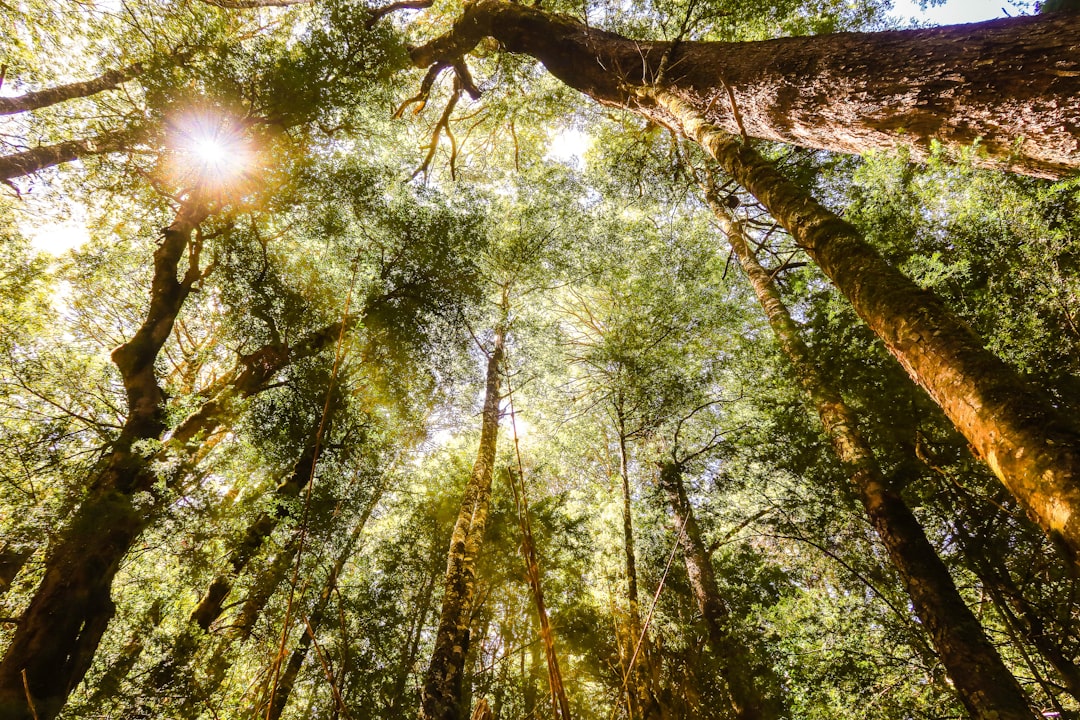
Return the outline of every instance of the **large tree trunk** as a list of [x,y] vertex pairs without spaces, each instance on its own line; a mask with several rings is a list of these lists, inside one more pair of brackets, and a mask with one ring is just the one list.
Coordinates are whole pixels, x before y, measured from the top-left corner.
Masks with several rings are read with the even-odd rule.
[[707,151],[780,222],[830,278],[915,381],[926,390],[1017,499],[1027,508],[1051,539],[1063,545],[1076,561],[1080,558],[1080,434],[1071,420],[1063,416],[1048,398],[1023,382],[1015,372],[983,347],[981,341],[968,326],[948,311],[934,294],[922,289],[886,262],[855,229],[784,178],[756,152],[700,118],[686,104],[665,95],[663,99],[673,114],[679,114],[684,131]]
[[414,63],[425,67],[462,58],[485,36],[495,37],[511,52],[526,53],[542,61],[549,71],[567,84],[606,104],[641,110],[662,122],[672,118],[639,89],[657,86],[694,108],[698,114],[730,133],[841,153],[855,153],[909,147],[914,160],[927,157],[932,140],[956,151],[980,140],[984,164],[1042,177],[1060,178],[1080,168],[1080,14],[1061,13],[1003,19],[963,26],[868,33],[850,33],[738,43],[696,42],[640,42],[592,28],[573,19],[498,0],[481,0],[468,6],[450,34],[412,51]]
[[[830,278],[918,384],[924,388],[1048,534],[1080,562],[1080,432],[1045,396],[1024,384],[1012,370],[984,348],[978,337],[931,293],[919,288],[872,249],[855,229],[782,176],[752,148],[737,141],[721,118],[726,94],[741,82],[725,68],[743,67],[748,83],[767,67],[790,67],[791,89],[740,87],[730,108],[741,107],[742,125],[753,127],[760,121],[746,118],[756,96],[782,98],[775,114],[782,122],[798,103],[821,97],[825,101],[809,115],[829,118],[828,105],[843,107],[841,124],[821,127],[825,137],[850,138],[862,135],[859,122],[873,122],[875,108],[906,108],[913,87],[899,82],[900,96],[890,94],[891,85],[860,90],[858,83],[898,73],[917,79],[915,90],[925,87],[931,96],[913,106],[932,108],[955,96],[964,99],[951,123],[966,124],[991,147],[1005,147],[1020,169],[1056,176],[1080,167],[1076,121],[1080,99],[1080,14],[1061,13],[926,30],[800,38],[736,45],[683,43],[669,52],[666,44],[638,43],[587,27],[572,20],[499,0],[482,0],[469,6],[451,33],[411,52],[415,64],[456,63],[484,37],[494,36],[510,50],[536,56],[562,81],[603,103],[632,109],[693,139],[768,210]],[[920,127],[943,124],[910,116],[911,131],[890,133],[890,146],[942,137],[918,134]],[[1038,147],[1056,148],[1053,161],[1024,145],[1015,157],[1010,150],[1019,136],[1039,138]],[[833,75],[814,74],[842,57],[842,47],[863,47],[872,54],[840,60]],[[869,150],[875,146],[839,144],[838,150]],[[997,113],[993,122],[978,119],[987,113]],[[832,87],[844,89],[840,97],[832,97]],[[996,136],[996,126],[1012,128]],[[669,56],[666,73],[659,66]]]
[[757,262],[741,229],[710,192],[710,202],[732,248],[749,279],[782,348],[792,364],[805,392],[810,396],[837,455],[848,474],[876,532],[881,539],[904,584],[919,619],[926,628],[963,704],[975,720],[1030,720],[1035,717],[1020,686],[985,635],[978,620],[964,602],[946,568],[903,499],[885,480],[872,450],[859,431],[857,417],[814,362],[767,271]]
[[504,330],[497,329],[493,348],[488,358],[480,444],[450,541],[441,613],[432,658],[426,673],[422,690],[420,718],[424,720],[459,720],[467,708],[461,708],[463,674],[470,641],[470,623],[476,584],[476,560],[482,544],[488,516],[498,432],[500,393],[500,366],[504,352]]
[[[112,580],[125,553],[145,526],[149,514],[133,502],[135,493],[152,490],[157,477],[137,446],[139,442],[159,440],[164,432],[164,395],[154,374],[154,364],[186,297],[201,278],[198,241],[192,238],[197,226],[209,215],[205,205],[196,201],[184,202],[155,253],[150,305],[146,317],[131,339],[112,352],[128,396],[128,416],[117,440],[97,465],[89,484],[89,494],[47,557],[44,576],[22,618],[0,664],[0,718],[14,720],[52,720],[86,672],[114,609],[110,593]],[[187,252],[190,266],[182,279],[177,277],[178,265]]]
[[780,720],[789,716],[780,681],[771,667],[732,630],[729,611],[720,593],[713,568],[682,481],[683,468],[675,463],[666,463],[661,468],[659,480],[675,515],[677,532],[681,527],[680,541],[683,546],[685,563],[691,587],[706,626],[708,643],[720,667],[720,673],[727,685],[735,716],[739,720]]

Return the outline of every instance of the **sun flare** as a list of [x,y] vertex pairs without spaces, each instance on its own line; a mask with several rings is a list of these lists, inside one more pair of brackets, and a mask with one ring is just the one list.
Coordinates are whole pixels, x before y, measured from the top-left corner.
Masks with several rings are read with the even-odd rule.
[[188,186],[196,186],[217,192],[240,190],[253,175],[255,162],[255,153],[250,141],[244,134],[240,123],[234,119],[214,114],[192,113],[178,118],[172,124],[172,138],[169,144],[172,150],[171,171],[178,182]]

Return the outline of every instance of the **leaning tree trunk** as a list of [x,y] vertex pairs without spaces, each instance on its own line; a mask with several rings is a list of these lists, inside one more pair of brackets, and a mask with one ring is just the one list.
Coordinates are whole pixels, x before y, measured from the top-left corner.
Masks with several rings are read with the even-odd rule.
[[720,675],[727,684],[735,719],[740,720],[780,720],[789,716],[780,681],[771,666],[764,660],[733,631],[729,611],[720,593],[711,561],[682,482],[683,467],[676,463],[666,463],[661,466],[659,480],[675,515],[677,532],[681,527],[680,541],[683,546],[685,563],[690,584],[706,627],[708,643],[720,665]]
[[[87,670],[114,611],[110,588],[124,556],[167,499],[157,488],[159,477],[153,466],[179,457],[182,463],[164,482],[171,488],[180,480],[201,442],[232,414],[238,401],[263,390],[281,369],[294,358],[318,351],[339,324],[310,334],[294,350],[272,343],[241,357],[236,369],[212,388],[216,393],[174,430],[161,448],[148,457],[138,452],[139,441],[158,441],[165,433],[163,392],[156,379],[154,364],[186,297],[203,275],[199,267],[200,240],[191,237],[208,212],[191,202],[182,208],[154,255],[155,272],[151,285],[151,302],[145,320],[131,339],[112,352],[128,395],[129,414],[118,439],[98,463],[89,482],[90,491],[47,556],[44,577],[22,618],[0,664],[0,720],[48,720],[54,717]],[[182,279],[176,278],[177,267],[190,242],[188,269]],[[134,500],[137,493],[150,493],[152,502],[137,509]]]
[[421,720],[460,720],[462,711],[468,712],[461,705],[464,668],[470,642],[470,620],[476,585],[476,560],[482,544],[488,516],[498,432],[500,393],[500,367],[504,352],[504,331],[500,328],[496,330],[494,346],[488,357],[480,442],[478,452],[451,536],[444,587],[443,601],[433,654],[423,682],[420,716]]
[[1080,14],[1062,13],[1010,18],[962,26],[865,33],[845,33],[738,43],[702,42],[642,42],[593,28],[574,19],[499,0],[471,2],[450,33],[411,52],[416,65],[453,67],[487,35],[496,38],[507,50],[532,55],[560,80],[606,104],[642,111],[662,121],[673,119],[634,88],[660,87],[727,132],[834,152],[857,153],[908,147],[914,160],[927,158],[933,140],[954,151],[969,147],[977,140],[984,155],[975,162],[1041,177],[1061,178],[1080,167]]
[[[1080,112],[1080,14],[1057,13],[949,28],[784,39],[757,44],[639,43],[524,6],[495,0],[473,2],[448,34],[412,51],[413,62],[437,70],[459,64],[481,39],[492,35],[510,51],[532,54],[565,83],[603,103],[633,110],[694,139],[766,207],[832,280],[920,386],[928,392],[1008,488],[1036,518],[1045,532],[1080,561],[1080,433],[1046,396],[1028,387],[931,293],[919,287],[883,260],[854,228],[783,177],[753,149],[735,139],[731,131],[768,124],[804,129],[766,138],[796,142],[808,131],[835,141],[824,149],[856,151],[948,139],[959,132],[941,130],[964,125],[990,148],[1006,148],[999,161],[1036,174],[1058,176],[1080,167],[1080,132],[1074,120]],[[882,135],[868,127],[903,112],[905,127]],[[773,76],[782,69],[781,79],[754,86],[754,78]],[[1013,149],[1018,137],[1038,139],[1022,143],[1014,156]],[[732,118],[718,117],[730,107]]]
[[768,273],[756,259],[741,228],[710,192],[708,200],[751,284],[784,353],[788,357],[805,392],[810,396],[832,445],[903,582],[916,613],[927,630],[958,695],[972,717],[978,720],[1030,720],[1034,717],[1023,691],[983,632],[983,628],[960,595],[946,567],[930,543],[921,526],[899,494],[888,486],[871,448],[858,429],[858,418],[814,362]]
[[282,520],[290,516],[288,500],[296,498],[311,479],[316,460],[316,433],[312,433],[292,471],[274,490],[273,497],[280,500],[272,511],[264,511],[251,523],[230,556],[227,570],[215,577],[190,615],[187,624],[173,642],[171,651],[148,672],[149,686],[161,690],[172,688],[172,694],[180,698],[180,703],[186,707],[188,699],[195,694],[188,680],[187,669],[211,626],[224,613],[224,604],[232,590],[233,584],[261,549]]
[[104,133],[93,138],[69,140],[50,145],[45,145],[0,157],[0,181],[5,181],[31,174],[50,167],[76,160],[123,150],[134,140],[130,131],[115,131],[108,133]]
[[[181,207],[155,253],[150,305],[145,319],[132,337],[112,353],[127,394],[129,414],[117,440],[97,465],[89,482],[89,494],[47,556],[43,579],[19,623],[0,664],[0,717],[4,720],[52,720],[88,669],[101,637],[114,612],[110,585],[128,548],[143,529],[149,516],[134,504],[135,493],[154,490],[156,474],[138,448],[142,442],[159,440],[164,432],[164,395],[155,376],[154,365],[185,299],[202,276],[199,264],[199,241],[191,236],[209,213],[204,204],[189,199]],[[189,268],[181,279],[176,271],[186,251],[189,256]]]
[[926,390],[1007,487],[1033,515],[1051,539],[1063,544],[1075,561],[1080,559],[1080,435],[1073,423],[1059,412],[1049,398],[1026,385],[1011,368],[990,353],[967,325],[952,314],[933,293],[922,289],[886,262],[856,230],[781,175],[755,151],[702,119],[688,105],[668,95],[660,98],[679,120],[685,133],[700,144],[738,182],[752,193],[795,239],[830,278],[916,382]]

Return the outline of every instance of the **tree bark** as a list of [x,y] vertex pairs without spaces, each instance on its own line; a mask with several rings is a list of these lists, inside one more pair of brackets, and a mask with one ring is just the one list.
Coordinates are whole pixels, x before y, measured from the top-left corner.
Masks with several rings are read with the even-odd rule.
[[739,225],[733,221],[725,209],[710,192],[710,203],[764,310],[782,348],[792,364],[804,390],[812,399],[826,432],[894,566],[899,573],[919,619],[925,627],[962,702],[975,720],[1031,720],[1035,717],[1020,686],[985,635],[982,626],[964,602],[946,568],[901,496],[890,488],[868,443],[859,431],[858,418],[814,362],[767,271],[757,262]]
[[504,330],[496,329],[494,346],[488,358],[480,443],[477,455],[451,536],[444,586],[444,595],[432,658],[425,675],[421,696],[420,719],[425,720],[460,720],[463,710],[460,706],[464,669],[470,641],[470,620],[476,585],[476,560],[482,544],[488,516],[498,432],[500,393],[500,366],[504,353]]
[[41,90],[28,92],[18,96],[8,97],[0,97],[0,115],[9,115],[43,108],[69,100],[86,97],[114,88],[142,73],[142,65],[137,63],[126,67],[110,70],[90,80],[70,83]]
[[1071,12],[1009,18],[968,25],[913,30],[837,34],[740,43],[636,41],[587,26],[573,19],[500,0],[481,0],[468,6],[450,33],[412,51],[413,62],[424,67],[462,59],[485,35],[496,38],[507,50],[537,57],[560,80],[605,104],[637,110],[661,122],[681,127],[681,122],[638,90],[654,86],[693,107],[698,114],[729,133],[842,153],[859,153],[908,147],[914,160],[927,158],[933,140],[956,152],[979,140],[982,156],[977,163],[1041,177],[1062,178],[1080,167],[1080,15]]
[[42,146],[0,157],[0,181],[5,181],[31,174],[56,165],[94,156],[124,150],[132,140],[131,133],[118,131],[102,134],[90,139],[78,139]]
[[779,720],[788,717],[788,710],[779,680],[771,666],[757,657],[757,653],[745,644],[731,628],[730,613],[720,593],[711,561],[682,482],[683,467],[676,463],[665,463],[660,470],[660,484],[668,498],[676,519],[676,532],[681,527],[680,541],[683,546],[685,564],[692,589],[706,627],[708,641],[716,660],[720,663],[720,673],[727,685],[735,717],[739,720]]
[[33,548],[9,546],[0,551],[0,595],[5,593],[33,553]]
[[[0,718],[10,720],[52,720],[89,667],[101,637],[115,612],[109,589],[123,556],[148,522],[148,513],[133,502],[137,492],[153,490],[156,478],[139,443],[158,441],[164,432],[164,395],[156,380],[153,366],[186,297],[202,276],[199,261],[200,242],[192,237],[197,227],[210,214],[202,203],[189,199],[181,207],[155,253],[150,305],[145,319],[132,338],[112,352],[128,396],[128,416],[117,440],[97,465],[89,484],[90,493],[46,559],[43,579],[21,619],[0,664]],[[183,278],[177,278],[177,268],[186,251],[189,256],[189,267]]]
[[669,97],[664,100],[681,119],[687,135],[698,142],[733,177],[760,201],[834,283],[915,381],[926,390],[1014,496],[1024,505],[1051,539],[1062,545],[1075,561],[1080,558],[1080,431],[1044,395],[1028,385],[1010,368],[988,351],[970,328],[948,310],[934,294],[922,289],[886,262],[855,229],[784,178],[755,151],[699,118],[684,104]]

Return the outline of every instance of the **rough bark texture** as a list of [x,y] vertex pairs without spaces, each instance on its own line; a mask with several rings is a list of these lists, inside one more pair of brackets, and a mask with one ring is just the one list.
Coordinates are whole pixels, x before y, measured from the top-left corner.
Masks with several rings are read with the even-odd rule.
[[[324,345],[325,330],[313,334],[292,353],[282,345],[269,345],[241,358],[236,370],[219,383],[219,391],[179,425],[160,449],[150,455],[138,445],[161,440],[165,433],[163,389],[157,383],[154,365],[186,298],[203,275],[199,261],[200,241],[192,235],[209,213],[200,203],[184,204],[155,252],[150,304],[145,319],[130,340],[112,351],[128,397],[129,414],[117,440],[99,462],[89,482],[90,492],[47,556],[44,577],[21,620],[0,664],[0,720],[32,720],[21,676],[25,669],[38,720],[51,720],[85,674],[114,611],[110,586],[126,553],[166,499],[156,488],[159,478],[153,468],[156,462],[172,457],[189,458],[207,434],[228,418],[239,400],[261,391],[296,353],[311,352]],[[182,279],[176,273],[186,250],[189,266]],[[135,500],[137,493],[149,493],[150,502],[137,506]],[[183,468],[165,479],[169,485],[183,476]]]
[[848,33],[741,43],[682,42],[673,48],[670,43],[636,41],[589,27],[573,19],[498,0],[481,0],[468,6],[451,33],[413,51],[413,62],[424,67],[461,58],[485,36],[495,37],[511,52],[526,53],[542,61],[552,74],[602,103],[639,110],[658,121],[679,126],[679,121],[638,91],[645,86],[659,86],[729,133],[851,154],[908,146],[914,159],[926,158],[932,139],[955,151],[980,139],[985,155],[982,164],[1042,177],[1061,178],[1080,166],[1080,14],[1056,13],[940,28],[868,33]]
[[873,526],[900,575],[916,613],[926,629],[963,704],[975,720],[1030,720],[1035,717],[1019,684],[1005,666],[993,645],[988,641],[978,620],[965,604],[945,566],[926,537],[924,531],[900,495],[889,487],[872,450],[859,431],[858,418],[815,364],[768,273],[756,260],[742,231],[714,197],[709,200],[761,304],[783,350],[791,362],[804,389],[811,398],[836,453],[849,476]]
[[116,87],[141,73],[143,68],[139,63],[127,67],[111,70],[89,80],[71,83],[41,90],[28,92],[15,97],[0,97],[0,115],[7,115],[39,109],[73,99],[87,97]]
[[497,330],[493,348],[488,359],[480,444],[450,541],[441,613],[432,658],[425,675],[421,696],[420,719],[425,720],[459,720],[469,709],[461,707],[463,673],[470,642],[470,620],[476,585],[476,558],[481,548],[488,516],[498,432],[500,393],[500,366],[503,356],[503,330]]
[[87,139],[80,139],[61,142],[56,144],[36,147],[29,150],[0,157],[0,181],[5,181],[31,174],[56,165],[80,159],[123,150],[131,140],[130,134],[125,132],[114,132]]
[[729,611],[720,593],[711,562],[682,482],[682,467],[674,463],[667,463],[661,467],[660,484],[668,498],[676,520],[676,528],[682,528],[681,542],[690,584],[706,627],[709,645],[720,665],[720,673],[727,685],[735,717],[739,720],[778,720],[788,717],[788,711],[779,680],[768,663],[760,660],[754,650],[746,645],[732,630]]
[[865,241],[854,227],[820,205],[805,192],[784,178],[756,152],[703,120],[686,104],[667,96],[663,101],[680,120],[684,132],[716,159],[726,172],[753,194],[791,235],[851,302],[853,307],[913,378],[932,397],[1014,496],[1026,507],[1051,539],[1063,545],[1075,561],[1080,558],[1080,434],[1074,424],[1060,413],[1047,396],[1028,386],[1016,373],[983,347],[979,338],[932,293],[922,289],[890,265]]
[[[1024,143],[1012,169],[1057,176],[1080,165],[1076,126],[1057,113],[1063,107],[1073,119],[1080,99],[1080,52],[1080,14],[1060,13],[925,30],[802,38],[734,45],[682,43],[670,53],[666,44],[640,43],[587,27],[571,19],[496,0],[472,3],[448,34],[412,51],[413,62],[422,66],[458,61],[487,35],[497,38],[510,51],[531,54],[565,83],[603,103],[635,110],[695,140],[766,207],[831,279],[917,383],[925,389],[1053,540],[1080,562],[1080,431],[1043,395],[1026,386],[1012,370],[985,349],[969,327],[949,312],[937,297],[917,286],[885,262],[852,227],[784,178],[754,150],[734,139],[731,120],[718,117],[724,105],[722,91],[731,88],[737,100],[728,106],[752,108],[748,99],[760,91],[743,87],[727,69],[745,62],[733,56],[758,58],[747,71],[755,78],[776,61],[790,64],[792,88],[781,95],[817,98],[830,83],[849,88],[858,67],[873,67],[867,78],[885,77],[898,68],[924,86],[936,76],[930,66],[915,74],[908,62],[931,54],[946,72],[966,78],[950,92],[963,97],[981,87],[992,108],[1006,108],[1000,124],[1021,118],[1016,133],[1055,135],[1038,143],[1062,152],[1060,162],[1046,160]],[[815,48],[843,46],[874,48],[879,40],[881,52],[841,65],[834,75],[815,76],[819,61],[829,66]],[[870,113],[865,101],[857,101],[838,126],[821,122],[825,136],[850,137],[861,113]],[[986,123],[969,128],[991,147],[1011,146],[1017,135],[994,137]],[[969,97],[956,110],[955,124],[985,112]],[[885,84],[875,92],[885,108],[906,106]],[[850,105],[850,90],[842,97],[829,97],[817,111],[827,119],[830,105]],[[890,146],[919,141],[912,132],[888,134]],[[758,121],[740,111],[742,125],[755,128]],[[1020,89],[1027,76],[1038,78],[1036,86]],[[660,65],[665,54],[671,58],[664,73]],[[949,93],[933,96],[943,103]]]

